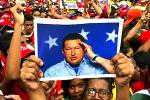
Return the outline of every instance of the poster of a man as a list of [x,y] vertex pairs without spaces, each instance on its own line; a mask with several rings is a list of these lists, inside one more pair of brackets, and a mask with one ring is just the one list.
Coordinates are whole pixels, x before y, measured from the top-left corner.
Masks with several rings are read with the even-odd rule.
[[44,61],[44,67],[43,65],[42,69],[44,72],[44,77],[67,77],[93,75],[98,75],[105,74],[109,73],[111,69],[109,67],[107,64],[112,57],[119,51],[121,39],[121,33],[123,20],[119,19],[115,20],[111,19],[106,21],[107,20],[95,20],[97,19],[89,20],[82,20],[78,21],[68,20],[54,20],[35,19],[35,34],[36,45],[35,43],[36,49],[36,55]]

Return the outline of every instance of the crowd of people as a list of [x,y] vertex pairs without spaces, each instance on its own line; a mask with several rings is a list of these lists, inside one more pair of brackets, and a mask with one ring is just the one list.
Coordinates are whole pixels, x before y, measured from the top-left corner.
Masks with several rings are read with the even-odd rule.
[[[70,9],[65,6],[65,1],[60,2],[59,0],[54,1],[48,0],[25,0],[25,2],[17,2],[17,0],[1,0],[0,3],[0,69],[0,99],[5,100],[5,99],[22,100],[131,100],[150,100],[150,7],[149,9],[150,4],[149,0],[130,0],[125,1],[119,0],[105,0],[101,1],[95,0],[89,0],[81,1],[75,0],[78,9]],[[116,74],[116,78],[96,78],[82,79],[74,78],[76,79],[62,81],[62,87],[57,91],[58,82],[54,81],[40,81],[41,77],[48,75],[48,72],[45,73],[40,69],[44,63],[40,58],[34,56],[34,31],[33,33],[34,25],[34,18],[41,18],[60,19],[69,20],[98,19],[103,18],[107,21],[107,18],[120,18],[124,19],[122,34],[122,41],[120,49],[120,53],[118,53],[110,60],[98,56],[93,52],[91,47],[83,41],[81,36],[76,34],[70,34],[63,42],[63,53],[66,54],[65,59],[73,69],[74,73],[78,73],[79,70],[75,68],[83,61],[81,56],[86,52],[90,59],[94,60],[98,64],[102,65],[104,69],[97,68],[92,66],[92,70],[100,69],[96,73],[106,74],[104,73]],[[87,67],[90,68],[89,61],[87,65],[82,65],[83,68]],[[87,70],[88,73],[89,75],[91,70]],[[66,47],[70,44],[71,42],[71,47]],[[116,93],[113,92],[115,87]],[[60,3],[62,3],[62,7],[60,7]],[[58,67],[62,67],[60,64]],[[56,72],[52,73],[60,74]],[[57,67],[55,65],[54,69]]]

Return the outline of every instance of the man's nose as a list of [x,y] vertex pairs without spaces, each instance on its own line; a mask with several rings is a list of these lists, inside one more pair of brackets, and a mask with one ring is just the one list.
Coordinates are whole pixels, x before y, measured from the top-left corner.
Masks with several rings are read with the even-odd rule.
[[75,93],[77,93],[79,92],[79,88],[77,87],[75,87],[75,91],[74,89]]
[[97,92],[94,97],[94,100],[101,100]]
[[76,55],[75,49],[72,49],[71,52],[72,57],[74,55]]

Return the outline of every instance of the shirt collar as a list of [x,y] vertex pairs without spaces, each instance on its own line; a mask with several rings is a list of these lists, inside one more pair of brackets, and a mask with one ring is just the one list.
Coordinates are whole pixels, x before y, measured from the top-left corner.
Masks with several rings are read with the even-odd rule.
[[31,34],[27,35],[24,36],[28,38],[32,36],[34,32],[31,32]]

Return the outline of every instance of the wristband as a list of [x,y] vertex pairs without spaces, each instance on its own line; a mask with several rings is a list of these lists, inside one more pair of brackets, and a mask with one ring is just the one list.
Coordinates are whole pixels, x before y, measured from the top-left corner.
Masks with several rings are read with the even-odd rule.
[[98,56],[99,55],[95,55],[92,59],[94,62]]

